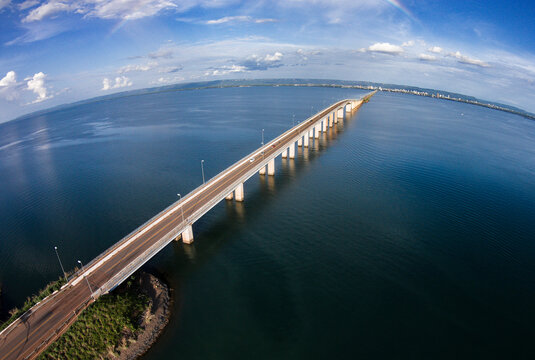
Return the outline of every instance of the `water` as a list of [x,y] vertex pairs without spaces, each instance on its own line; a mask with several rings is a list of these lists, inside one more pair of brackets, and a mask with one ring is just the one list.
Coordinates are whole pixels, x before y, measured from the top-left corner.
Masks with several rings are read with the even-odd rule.
[[[275,178],[252,177],[245,185],[245,203],[221,203],[194,225],[195,245],[172,244],[150,261],[147,268],[162,275],[174,290],[173,316],[167,330],[144,358],[215,359],[378,358],[414,359],[533,358],[535,325],[535,230],[535,123],[524,118],[465,104],[398,94],[379,93],[352,118],[306,151],[299,150],[296,160],[278,160]],[[24,120],[0,125],[0,276],[4,310],[23,302],[25,297],[61,274],[52,246],[57,245],[66,268],[74,268],[77,258],[86,262],[176,199],[176,192],[185,194],[202,182],[200,160],[204,158],[206,175],[210,178],[260,145],[262,127],[270,140],[298,121],[338,99],[360,97],[364,92],[347,89],[265,87],[190,91],[136,96],[81,105]]]

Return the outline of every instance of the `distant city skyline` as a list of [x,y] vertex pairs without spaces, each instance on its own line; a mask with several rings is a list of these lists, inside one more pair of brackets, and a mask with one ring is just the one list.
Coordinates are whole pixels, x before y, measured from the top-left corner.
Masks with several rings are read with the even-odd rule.
[[117,92],[185,82],[230,79],[279,78],[305,78],[371,81],[429,88],[465,94],[518,107],[535,113],[535,26],[535,6],[526,0],[512,3],[501,1],[474,2],[454,1],[339,0],[240,1],[236,0],[76,0],[70,1],[0,0],[0,123],[24,114],[62,104]]

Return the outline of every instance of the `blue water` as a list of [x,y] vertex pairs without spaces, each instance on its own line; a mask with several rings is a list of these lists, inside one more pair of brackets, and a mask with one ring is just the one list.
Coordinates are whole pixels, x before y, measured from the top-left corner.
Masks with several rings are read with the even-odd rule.
[[[144,358],[214,359],[379,358],[412,359],[534,358],[535,354],[535,185],[535,123],[522,117],[465,104],[400,94],[378,93],[352,117],[292,160],[278,160],[275,178],[254,177],[245,184],[245,203],[221,203],[194,225],[195,245],[171,244],[151,261],[146,268],[161,275],[174,289],[173,315],[167,330]],[[260,145],[262,128],[269,140],[319,109],[339,99],[360,97],[364,92],[350,89],[270,87],[171,92],[127,97],[80,105],[0,126],[0,277],[3,311],[19,304],[30,294],[61,274],[53,248],[56,244],[66,268],[73,268],[79,258],[85,263],[176,199],[177,192],[185,194],[202,182],[200,160],[204,158],[206,175],[210,178]]]

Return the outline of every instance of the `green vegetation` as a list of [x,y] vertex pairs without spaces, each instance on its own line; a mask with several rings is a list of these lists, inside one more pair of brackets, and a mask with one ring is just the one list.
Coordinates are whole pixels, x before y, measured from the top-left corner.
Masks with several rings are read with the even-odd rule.
[[62,277],[57,280],[50,283],[43,289],[39,291],[37,295],[33,295],[32,297],[28,297],[24,304],[21,308],[15,308],[9,311],[10,317],[4,322],[0,326],[0,331],[4,329],[33,306],[42,300],[46,297],[50,295],[55,291],[60,289],[66,282],[65,278]]
[[128,339],[136,336],[140,330],[144,314],[151,304],[149,298],[141,292],[138,276],[132,276],[127,282],[116,289],[113,293],[102,296],[85,310],[68,330],[44,352],[40,355],[39,359],[99,359],[117,355],[118,349],[128,345]]

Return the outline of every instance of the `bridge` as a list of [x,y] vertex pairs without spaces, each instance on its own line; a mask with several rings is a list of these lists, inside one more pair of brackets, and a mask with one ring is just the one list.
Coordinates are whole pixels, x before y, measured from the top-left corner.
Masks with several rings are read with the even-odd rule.
[[187,244],[191,244],[194,238],[192,225],[218,203],[224,199],[238,201],[244,201],[244,182],[258,172],[264,176],[273,176],[275,172],[275,159],[279,156],[291,159],[295,157],[296,147],[308,147],[312,140],[318,141],[321,133],[350,117],[355,111],[376,92],[372,92],[357,100],[353,99],[341,100],[322,110],[295,126],[235,163],[170,206],[165,209],[101,254],[80,270],[60,290],[38,303],[0,333],[0,360],[34,359],[63,333],[76,319],[80,313],[100,296],[109,292],[121,283],[173,240],[182,241]]

